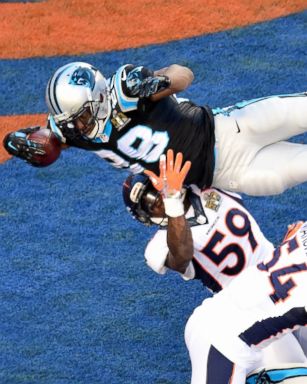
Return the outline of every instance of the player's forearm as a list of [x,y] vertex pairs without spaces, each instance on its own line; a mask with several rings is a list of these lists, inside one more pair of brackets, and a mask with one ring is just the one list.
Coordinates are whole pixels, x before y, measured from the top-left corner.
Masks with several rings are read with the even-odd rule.
[[188,68],[177,64],[173,64],[168,67],[154,72],[155,75],[163,75],[167,76],[170,80],[170,86],[166,89],[150,97],[154,102],[162,98],[184,90],[191,84],[194,78],[193,72]]
[[166,266],[181,273],[184,273],[189,264],[193,257],[193,242],[191,230],[184,216],[174,217],[176,218],[169,217],[167,233],[167,240],[169,251],[166,262]]

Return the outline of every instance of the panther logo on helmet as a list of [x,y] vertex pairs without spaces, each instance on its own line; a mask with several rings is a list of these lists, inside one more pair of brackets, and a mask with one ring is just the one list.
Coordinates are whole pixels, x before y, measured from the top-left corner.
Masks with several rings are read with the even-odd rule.
[[74,71],[69,82],[70,84],[77,85],[85,86],[93,90],[95,86],[95,78],[92,70],[91,72],[88,68],[80,67]]

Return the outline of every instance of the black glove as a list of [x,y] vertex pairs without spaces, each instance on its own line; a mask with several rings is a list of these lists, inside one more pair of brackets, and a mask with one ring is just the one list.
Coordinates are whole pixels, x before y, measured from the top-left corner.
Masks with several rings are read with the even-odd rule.
[[128,74],[126,82],[128,88],[131,96],[137,96],[140,98],[144,98],[149,97],[162,90],[166,88],[170,85],[170,81],[168,77],[163,75],[153,76],[143,78],[142,72],[137,68]]
[[155,94],[160,91],[167,88],[170,84],[170,79],[166,76],[157,76],[153,77],[148,77],[143,80],[140,84],[138,92],[138,96],[141,98],[145,98]]
[[28,135],[39,130],[41,127],[37,126],[18,130],[19,131],[12,132],[6,135],[3,141],[4,147],[8,153],[12,155],[20,158],[33,165],[40,165],[36,157],[38,155],[45,155],[45,151],[42,144],[27,139]]

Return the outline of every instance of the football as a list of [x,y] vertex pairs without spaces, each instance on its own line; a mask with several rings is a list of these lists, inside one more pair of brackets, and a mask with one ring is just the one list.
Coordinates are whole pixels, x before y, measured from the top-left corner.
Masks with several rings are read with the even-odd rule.
[[61,143],[56,137],[50,129],[45,128],[41,128],[34,132],[27,135],[27,139],[37,143],[41,144],[43,148],[42,148],[45,152],[45,154],[41,155],[38,154],[33,156],[35,162],[34,166],[41,167],[45,167],[50,165],[56,161],[59,157],[61,153]]

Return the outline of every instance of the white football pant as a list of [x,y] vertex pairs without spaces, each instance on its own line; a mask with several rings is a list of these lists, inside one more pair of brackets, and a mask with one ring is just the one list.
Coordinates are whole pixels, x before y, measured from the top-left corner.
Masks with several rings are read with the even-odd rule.
[[285,141],[292,137],[299,135],[307,131],[307,93],[289,95],[275,96],[242,102],[230,107],[213,110],[215,121],[216,148],[216,159],[213,186],[227,190],[238,191],[251,195],[272,195],[281,193],[287,189],[307,181],[307,144],[292,143]]

